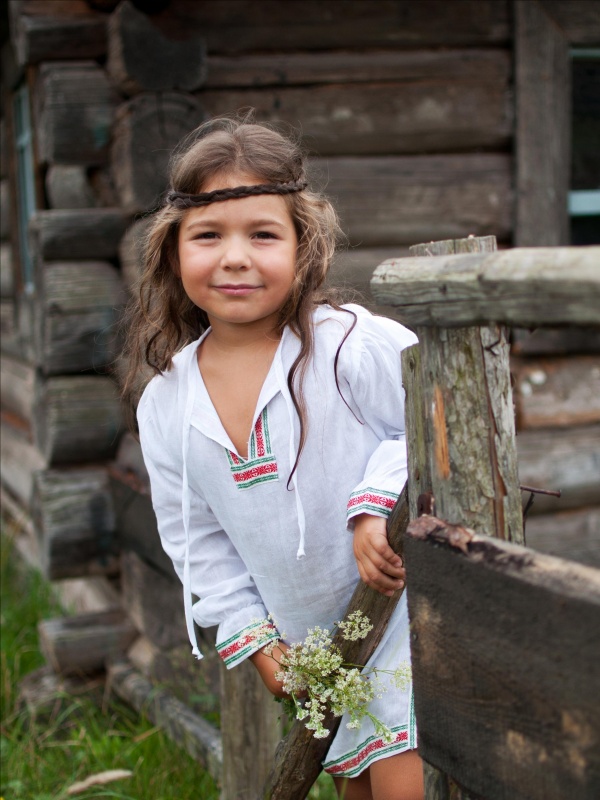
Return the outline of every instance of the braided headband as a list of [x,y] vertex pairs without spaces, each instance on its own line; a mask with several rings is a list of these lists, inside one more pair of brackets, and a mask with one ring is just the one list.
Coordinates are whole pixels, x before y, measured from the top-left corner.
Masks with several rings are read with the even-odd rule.
[[204,206],[216,202],[265,194],[278,194],[283,195],[302,191],[308,184],[303,179],[284,183],[262,184],[247,186],[241,186],[225,189],[220,189],[205,193],[194,195],[173,191],[168,192],[165,198],[165,203],[181,209]]

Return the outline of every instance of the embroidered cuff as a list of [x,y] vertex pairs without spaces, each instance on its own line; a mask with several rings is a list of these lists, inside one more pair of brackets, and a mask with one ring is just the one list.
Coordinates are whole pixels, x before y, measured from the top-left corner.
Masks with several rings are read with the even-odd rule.
[[216,643],[217,651],[228,669],[234,666],[272,641],[280,638],[278,631],[270,621],[266,620],[258,621],[252,623],[224,642]]
[[365,489],[351,493],[347,508],[347,518],[349,522],[353,517],[361,513],[366,513],[387,518],[390,514],[399,496],[397,493],[388,492],[368,487]]

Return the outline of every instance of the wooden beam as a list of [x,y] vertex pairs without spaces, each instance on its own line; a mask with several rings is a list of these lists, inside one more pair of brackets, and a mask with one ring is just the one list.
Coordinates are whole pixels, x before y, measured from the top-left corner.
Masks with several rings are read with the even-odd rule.
[[375,50],[363,52],[332,50],[308,53],[304,52],[245,54],[241,56],[224,56],[212,54],[208,60],[208,70],[205,89],[277,86],[287,87],[296,85],[389,82],[406,82],[427,84],[431,81],[466,81],[495,82],[501,85],[509,79],[511,71],[509,50],[472,48],[447,50],[431,49],[405,50]]
[[285,4],[276,0],[229,0],[225,3],[216,3],[212,0],[196,0],[192,2],[171,3],[163,13],[155,15],[154,22],[168,35],[179,39],[191,30],[200,28],[207,43],[209,53],[239,53],[267,51],[349,49],[392,47],[412,49],[416,46],[479,46],[508,43],[510,36],[509,7],[505,0],[453,0],[452,4],[443,0],[395,0],[391,3],[384,0],[339,0],[324,3],[320,0],[286,0]]
[[46,0],[11,0],[9,6],[11,22],[11,37],[19,65],[33,64],[52,59],[80,59],[101,57],[106,52],[106,16],[93,11],[83,0],[54,0],[50,3]]
[[115,454],[122,425],[122,413],[118,389],[110,377],[98,375],[57,376],[38,380],[35,391],[34,422],[33,428],[36,445],[50,465],[107,460]]
[[443,542],[444,522],[424,516],[410,526],[405,549],[407,561],[416,712],[419,723],[419,748],[425,759],[433,761],[487,800],[560,800],[595,796],[600,782],[600,654],[597,632],[600,628],[600,572],[590,568],[532,552],[526,548],[475,534],[470,542],[464,539],[464,552]]
[[116,575],[119,571],[119,561],[116,543],[114,513],[106,468],[86,467],[77,469],[43,470],[35,474],[31,508],[40,545],[41,569],[47,579],[52,580],[91,575]]
[[137,636],[137,631],[120,608],[111,610],[61,618],[43,620],[38,626],[41,649],[48,663],[58,672],[64,674],[78,674],[93,673],[104,669],[108,660],[116,659],[123,654]]
[[223,757],[220,732],[199,716],[190,710],[188,706],[167,692],[151,683],[125,662],[108,666],[108,684],[111,690],[162,729],[170,739],[180,746],[193,758],[206,768],[215,780],[221,781]]
[[[565,33],[546,12],[545,4],[528,0],[515,0],[516,114],[516,169],[517,191],[515,245],[520,246],[558,246],[569,244],[567,199],[571,165],[570,140],[571,120],[569,42]],[[577,3],[567,3],[570,9]]]
[[327,159],[312,159],[309,163],[309,175],[316,186],[326,186],[328,194],[334,199],[351,246],[380,247],[391,245],[409,245],[417,241],[454,238],[494,233],[499,241],[508,241],[512,230],[511,157],[505,154],[334,157]]
[[30,229],[33,239],[33,248],[35,256],[39,261],[98,259],[114,259],[117,255],[119,242],[127,226],[127,217],[124,211],[119,208],[87,209],[57,209],[37,211],[30,221]]
[[42,163],[92,166],[106,163],[108,155],[108,146],[117,99],[117,95],[109,83],[104,71],[95,61],[70,64],[65,62],[53,63],[49,62],[41,65],[36,79],[33,101],[38,159]]
[[551,514],[528,517],[526,525],[526,542],[528,547],[538,551],[600,569],[600,506],[589,506],[583,508]]
[[0,362],[1,391],[0,396],[2,407],[16,415],[29,424],[32,422],[33,401],[35,377],[35,371],[33,367],[10,355],[3,353]]
[[511,372],[515,380],[514,391],[516,405],[517,425],[519,429],[566,427],[600,422],[600,356],[580,356],[567,358],[521,359],[513,357],[511,361]]
[[2,483],[21,503],[27,509],[31,501],[34,474],[38,471],[47,467],[47,460],[44,455],[31,441],[31,437],[28,430],[14,424],[15,420],[3,412],[2,416],[0,442],[0,456]]
[[300,119],[304,144],[314,153],[321,155],[387,155],[408,153],[463,152],[480,149],[506,150],[511,140],[513,125],[508,83],[497,80],[487,83],[474,74],[471,80],[461,83],[449,77],[423,84],[416,82],[387,82],[265,89],[224,89],[202,92],[202,103],[211,116],[220,116],[247,106],[254,108],[260,121],[296,124]]
[[549,513],[595,504],[598,500],[600,481],[600,424],[550,430],[545,429],[522,431],[517,438],[520,484],[561,491],[561,498],[536,494],[530,514]]
[[378,303],[395,306],[397,316],[411,325],[455,327],[473,325],[490,320],[522,327],[565,324],[600,325],[600,246],[563,248],[517,248],[494,253],[439,256],[400,259],[385,262],[376,269],[371,282],[371,289]]
[[596,0],[538,0],[545,13],[563,33],[571,45],[598,45],[600,41],[600,17]]
[[35,317],[36,335],[34,339],[37,365],[45,375],[73,373],[89,370],[100,371],[113,362],[117,348],[117,327],[121,310],[125,302],[125,293],[120,273],[111,263],[102,261],[59,261],[40,264],[37,272],[36,313]]
[[168,38],[152,23],[148,14],[138,9],[129,1],[121,2],[110,18],[108,33],[108,47],[107,72],[112,82],[123,94],[130,95],[143,91],[158,92],[178,90],[188,92],[196,90],[203,84],[206,73],[206,49],[201,24],[196,27],[194,38],[187,37],[176,41]]

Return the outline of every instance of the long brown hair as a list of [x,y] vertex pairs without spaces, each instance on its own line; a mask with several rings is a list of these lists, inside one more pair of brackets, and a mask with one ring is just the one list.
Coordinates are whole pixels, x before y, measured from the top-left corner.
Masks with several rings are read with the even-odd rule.
[[[123,387],[123,396],[132,411],[137,404],[144,382],[152,374],[147,368],[158,374],[170,370],[174,356],[182,347],[198,338],[208,327],[208,317],[186,295],[179,277],[178,260],[179,226],[188,211],[166,204],[153,214],[144,247],[144,270],[139,283],[139,293],[128,309],[126,355],[128,365]],[[171,191],[197,195],[214,176],[235,172],[251,174],[264,183],[284,183],[306,180],[304,153],[296,139],[245,116],[216,118],[202,125],[183,140],[172,157],[170,175]],[[283,196],[294,224],[298,240],[295,277],[288,296],[279,313],[278,324],[279,334],[288,325],[300,339],[300,351],[289,371],[287,380],[292,399],[300,420],[300,438],[294,472],[306,440],[307,418],[303,379],[314,348],[313,330],[311,318],[315,305],[325,303],[339,308],[339,292],[325,289],[323,285],[338,243],[342,237],[337,215],[330,201],[322,193],[308,189]]]

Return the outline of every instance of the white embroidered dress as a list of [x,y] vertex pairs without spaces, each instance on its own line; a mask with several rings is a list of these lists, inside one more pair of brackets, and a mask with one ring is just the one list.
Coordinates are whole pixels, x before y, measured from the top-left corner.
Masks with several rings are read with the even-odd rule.
[[[300,348],[297,337],[286,328],[259,396],[246,460],[238,454],[223,427],[203,383],[196,357],[199,339],[175,356],[172,369],[149,382],[138,407],[140,438],[151,483],[152,499],[162,543],[183,583],[187,625],[194,651],[200,658],[192,625],[218,626],[217,648],[227,667],[234,666],[278,635],[275,629],[261,639],[253,635],[270,613],[288,643],[304,640],[308,629],[317,625],[331,629],[342,617],[359,577],[352,550],[351,519],[363,511],[387,518],[405,481],[404,394],[401,379],[400,350],[417,342],[414,334],[394,321],[371,314],[358,305],[344,306],[357,314],[357,324],[340,350],[337,370],[339,387],[351,413],[337,389],[334,371],[335,354],[354,317],[323,305],[314,312],[315,352],[305,377],[304,390],[308,408],[307,442],[288,490],[288,481],[297,453],[299,423],[287,385],[287,373]],[[356,776],[376,759],[417,747],[411,686],[401,691],[384,679],[388,689],[369,709],[396,734],[392,743],[384,743],[367,718],[358,730],[349,730],[343,717],[323,767],[335,776]],[[403,595],[370,664],[391,671],[410,660],[407,602]]]

